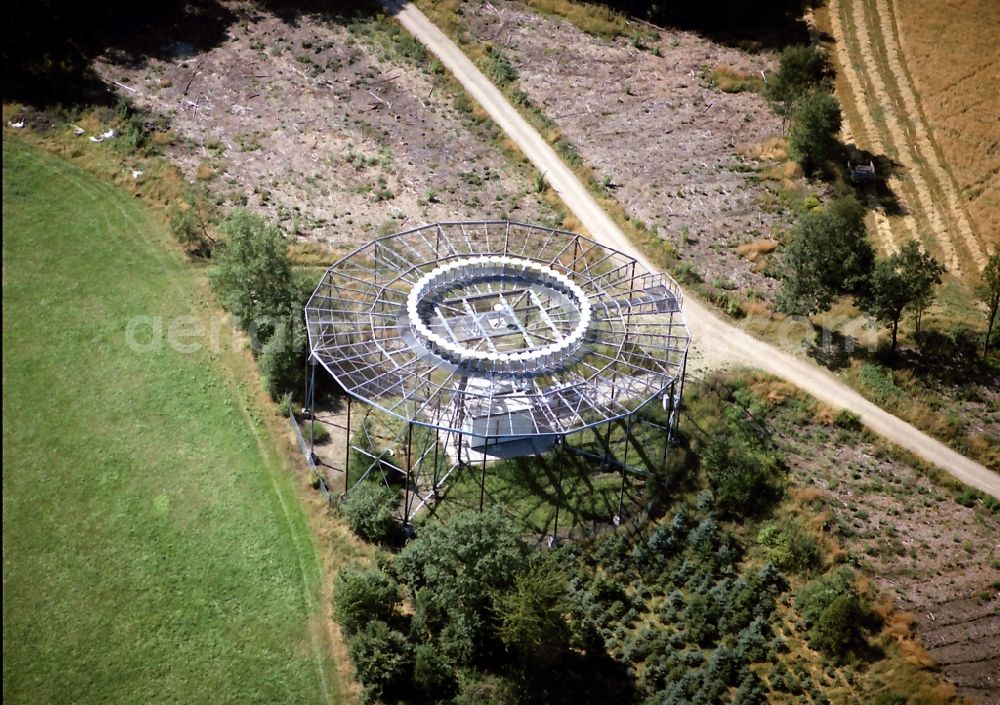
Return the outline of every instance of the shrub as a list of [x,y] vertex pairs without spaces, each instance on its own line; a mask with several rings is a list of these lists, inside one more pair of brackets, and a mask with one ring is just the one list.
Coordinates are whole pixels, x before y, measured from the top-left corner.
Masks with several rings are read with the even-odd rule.
[[772,451],[753,447],[750,443],[725,432],[719,432],[711,437],[702,455],[702,463],[706,471],[707,478],[721,511],[729,515],[756,515],[770,507],[782,494],[783,465],[778,455]]
[[855,198],[847,196],[835,200],[825,207],[805,213],[795,226],[791,239],[786,247],[785,279],[778,303],[782,310],[792,313],[812,313],[828,310],[837,296],[846,293],[863,294],[875,259],[875,253],[867,237],[864,208]]
[[[306,342],[302,336],[295,336],[297,340],[289,340],[284,333],[286,326],[278,326],[275,332],[262,347],[257,359],[258,369],[261,375],[263,387],[274,400],[280,399],[285,393],[301,389],[305,381],[305,367],[308,356]],[[327,432],[326,439],[330,438]]]
[[378,569],[349,566],[339,571],[334,584],[334,604],[337,621],[348,635],[360,632],[371,620],[378,619],[388,623],[392,622],[401,601],[398,583]]
[[810,642],[813,647],[833,656],[841,656],[855,644],[860,636],[858,624],[862,615],[857,595],[846,593],[838,596],[826,607],[808,633]]
[[453,666],[431,644],[422,644],[415,648],[414,680],[428,699],[435,701],[451,699],[457,693],[458,684]]
[[388,540],[395,526],[395,513],[397,501],[396,491],[376,481],[362,481],[352,487],[341,507],[341,511],[352,531],[359,536],[369,541],[378,543]]
[[404,634],[391,628],[386,622],[379,620],[372,620],[359,633],[349,640],[348,649],[357,677],[364,685],[364,698],[367,703],[373,703],[379,699],[389,700],[397,696],[405,695],[405,690],[412,680],[413,659],[411,646]]
[[426,527],[417,539],[408,543],[396,559],[396,569],[408,588],[414,604],[414,623],[431,635],[440,635],[439,643],[449,648],[449,655],[455,663],[461,665],[483,652],[486,645],[499,646],[500,613],[498,599],[513,588],[517,577],[525,566],[528,548],[511,522],[496,510],[481,513],[466,512],[454,517],[446,524],[434,524]]
[[815,648],[835,657],[841,657],[862,642],[862,627],[869,619],[868,612],[855,587],[853,574],[849,568],[843,567],[836,572],[813,580],[802,589],[795,600],[807,627],[810,644]]
[[200,257],[210,257],[216,241],[209,233],[210,215],[203,213],[202,209],[193,196],[188,196],[180,204],[170,208],[170,226],[171,232],[177,241],[190,255]]
[[797,519],[789,517],[779,525],[774,523],[766,524],[757,535],[757,541],[763,548],[768,559],[780,568],[802,572],[808,572],[819,565],[821,555],[819,543],[813,534]]
[[862,430],[861,416],[846,409],[841,409],[834,419],[834,424],[839,428],[849,431],[858,431]]
[[217,258],[218,266],[212,275],[212,283],[223,305],[234,317],[238,324],[256,335],[258,344],[265,342],[270,336],[277,321],[284,320],[289,313],[293,284],[291,265],[282,231],[259,216],[244,209],[235,209],[222,224],[221,229],[226,238],[225,244]]
[[516,70],[503,55],[501,51],[490,44],[487,48],[486,67],[486,73],[494,83],[501,87],[505,87],[517,80],[518,75]]
[[765,86],[765,94],[770,100],[783,103],[788,107],[802,96],[823,85],[832,74],[828,58],[814,46],[790,45],[782,51],[778,71],[770,77]]

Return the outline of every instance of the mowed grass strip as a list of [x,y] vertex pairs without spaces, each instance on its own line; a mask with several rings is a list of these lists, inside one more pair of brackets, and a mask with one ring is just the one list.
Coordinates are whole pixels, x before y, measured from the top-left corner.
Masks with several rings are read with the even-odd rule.
[[6,137],[3,144],[3,697],[7,703],[315,703],[328,701],[327,656],[318,628],[318,559],[290,476],[246,400],[252,397],[221,362],[233,353],[179,352],[169,345],[136,353],[125,343],[128,322],[138,315],[163,317],[165,329],[179,316],[208,317],[203,282],[166,244],[164,232],[128,194],[38,150]]

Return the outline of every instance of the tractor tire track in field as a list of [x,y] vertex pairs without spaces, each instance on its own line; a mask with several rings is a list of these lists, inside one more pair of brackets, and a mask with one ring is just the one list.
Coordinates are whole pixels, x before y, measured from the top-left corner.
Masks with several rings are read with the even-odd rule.
[[932,189],[920,167],[920,157],[916,153],[887,84],[893,77],[884,75],[879,65],[875,47],[869,29],[867,8],[870,3],[848,2],[844,6],[846,11],[847,27],[854,32],[860,51],[861,65],[872,87],[875,105],[881,110],[887,134],[887,142],[895,147],[898,160],[903,166],[912,184],[915,200],[923,215],[927,218],[932,234],[942,251],[946,265],[950,271],[957,274],[960,269],[957,253],[948,234],[948,222],[939,211],[933,197]]
[[940,151],[933,141],[908,70],[901,54],[899,30],[891,0],[875,0],[878,19],[888,64],[894,75],[904,104],[912,119],[916,135],[916,148],[924,162],[930,169],[946,199],[949,212],[977,269],[982,269],[986,262],[986,258],[973,231],[966,213],[958,198],[956,187],[950,174],[944,169],[939,158]]
[[[851,57],[846,43],[839,8],[839,0],[829,0],[829,19],[833,35],[838,38],[832,44],[837,63],[841,68],[839,75],[845,80],[850,96],[850,104],[856,106],[861,126],[856,137],[847,119],[842,128],[842,135],[845,141],[865,145],[872,151],[878,154],[888,154],[871,114],[862,108],[865,104],[865,91],[857,72],[852,70]],[[890,254],[899,251],[899,242],[905,238],[895,236],[890,220],[878,203],[874,193],[869,191],[867,201],[874,215],[878,240],[883,250]],[[902,218],[911,238],[916,238],[916,227],[912,216],[908,214]],[[894,175],[887,178],[887,182],[893,193],[899,194],[902,190],[898,178]]]

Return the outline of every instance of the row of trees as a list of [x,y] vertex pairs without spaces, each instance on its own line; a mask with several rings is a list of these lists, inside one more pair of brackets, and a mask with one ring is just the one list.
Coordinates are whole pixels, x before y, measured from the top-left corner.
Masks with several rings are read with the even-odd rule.
[[789,119],[789,147],[792,158],[799,163],[807,174],[823,172],[840,149],[837,136],[841,126],[842,116],[839,103],[833,94],[833,72],[826,55],[813,46],[791,45],[784,49],[780,58],[778,71],[769,78],[764,87],[764,94],[773,104],[776,110]]
[[[865,232],[863,207],[853,198],[845,195],[820,210],[807,213],[797,225],[786,251],[786,279],[778,305],[787,312],[812,313],[828,310],[837,296],[853,294],[863,310],[891,330],[891,351],[897,350],[899,324],[906,313],[913,313],[916,333],[920,332],[923,314],[932,302],[935,289],[946,269],[914,241],[906,243],[897,253],[878,261]],[[791,154],[808,175],[823,172],[842,151],[837,136],[842,120],[840,107],[833,93],[833,71],[825,54],[812,46],[791,45],[782,51],[778,71],[765,83],[764,94],[789,121],[789,145]],[[1000,254],[994,254],[985,266],[975,293],[987,306],[987,328],[983,351],[988,350],[1000,307]]]
[[829,310],[836,299],[844,295],[853,295],[862,309],[891,330],[891,351],[896,352],[899,325],[904,313],[913,312],[918,333],[922,316],[932,302],[936,285],[941,283],[945,268],[915,241],[909,241],[897,252],[884,259],[878,259],[868,238],[864,221],[864,208],[851,196],[844,196],[823,207],[814,209],[802,217],[795,227],[786,249],[784,286],[779,297],[779,307],[786,312],[812,314]]

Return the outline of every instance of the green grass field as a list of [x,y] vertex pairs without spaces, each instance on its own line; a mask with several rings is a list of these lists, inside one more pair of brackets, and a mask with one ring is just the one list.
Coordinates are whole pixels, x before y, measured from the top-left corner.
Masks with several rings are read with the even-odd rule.
[[3,146],[3,697],[9,703],[317,703],[338,699],[317,594],[320,566],[292,477],[260,419],[240,354],[199,352],[184,354],[167,345],[153,352],[133,352],[126,343],[126,325],[136,315],[162,316],[166,326],[178,316],[210,317],[202,279],[167,244],[165,232],[130,195],[38,150],[6,137]]

